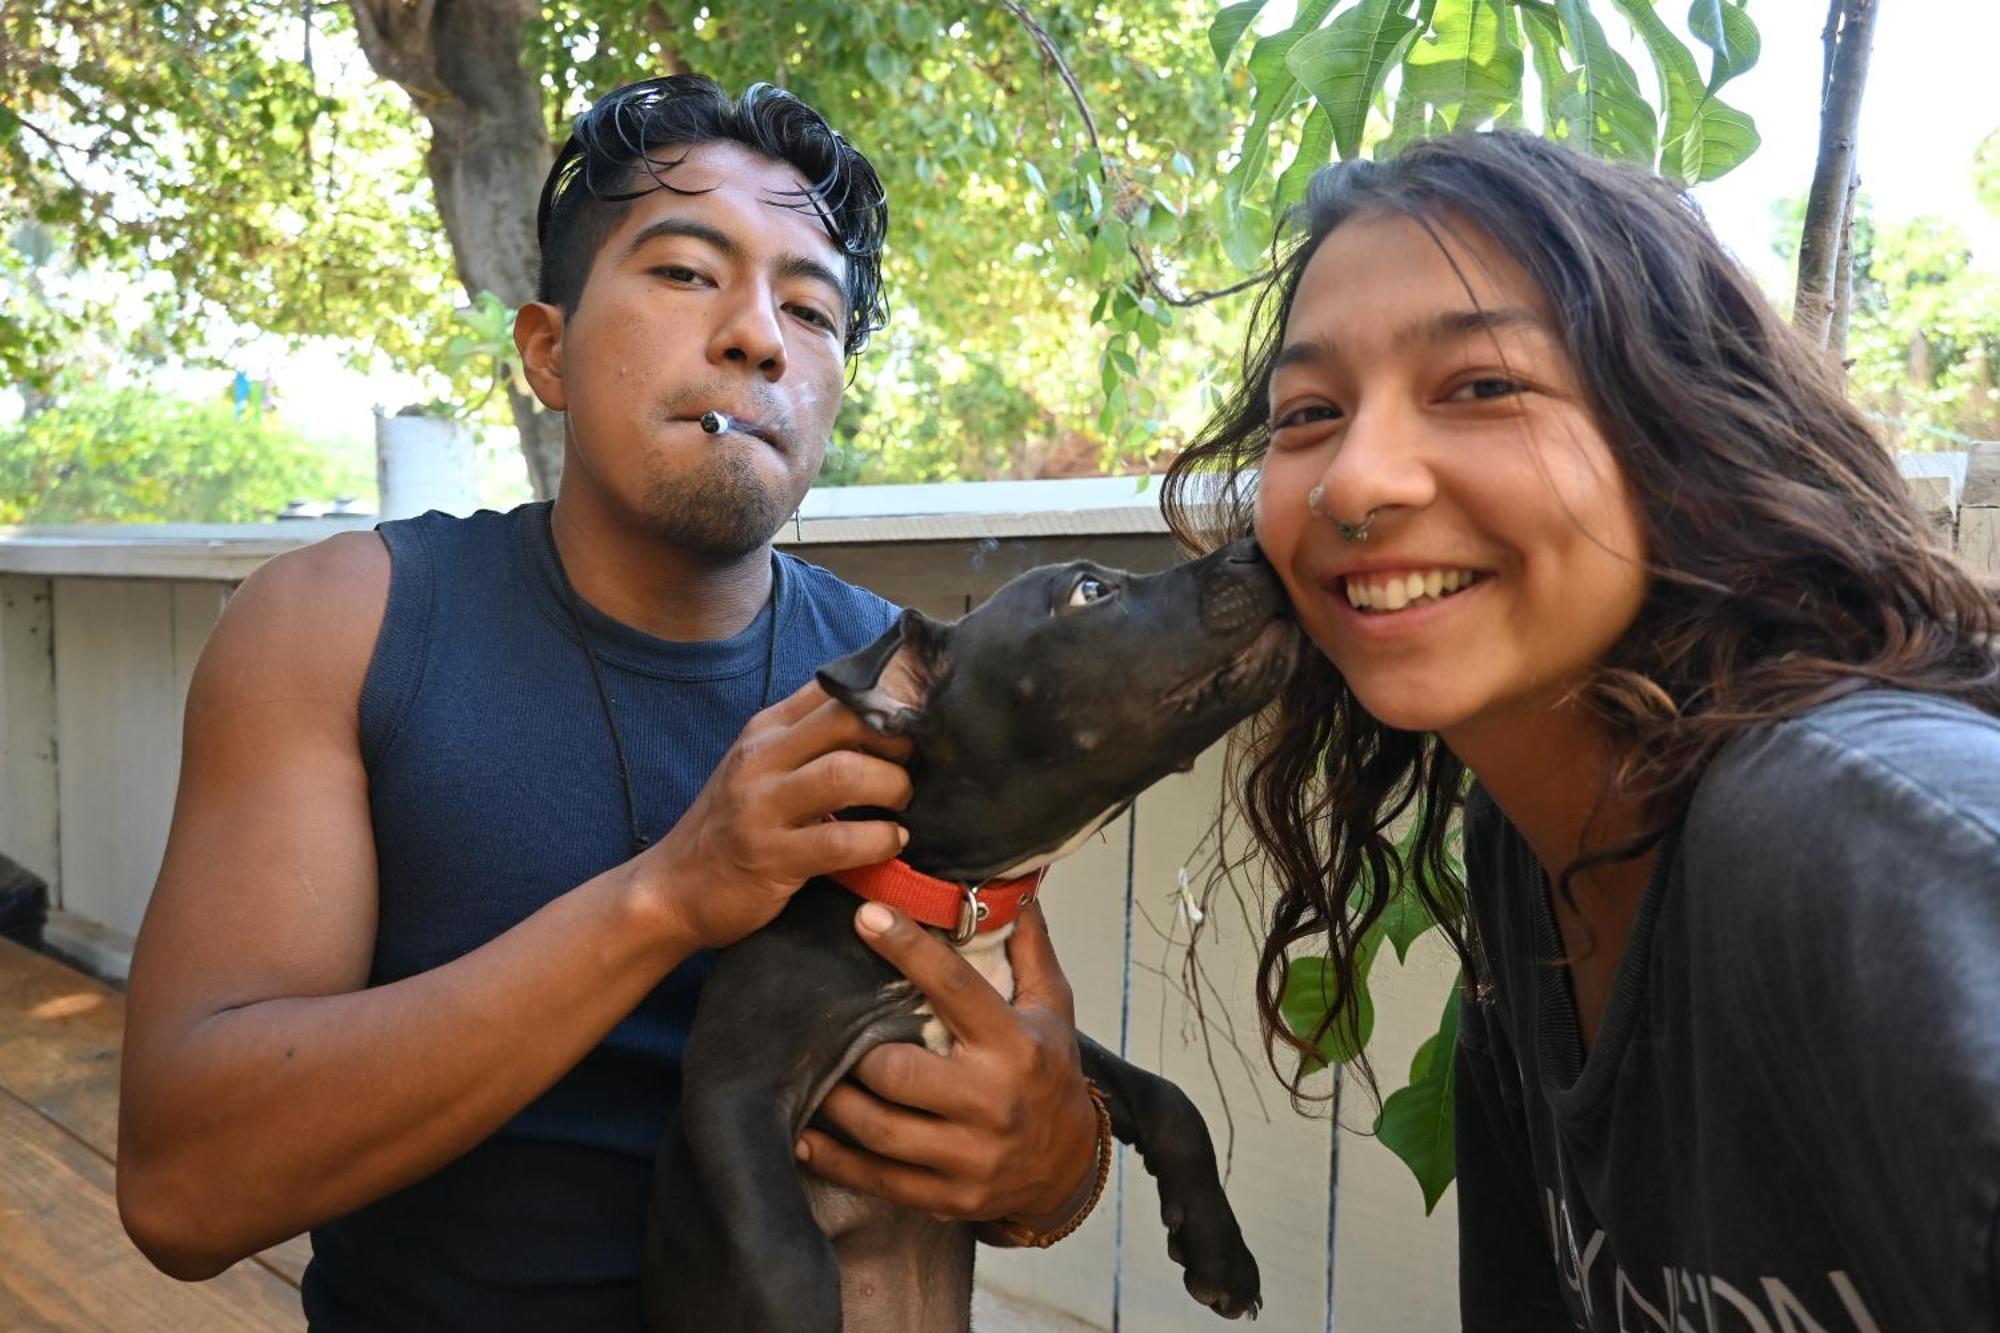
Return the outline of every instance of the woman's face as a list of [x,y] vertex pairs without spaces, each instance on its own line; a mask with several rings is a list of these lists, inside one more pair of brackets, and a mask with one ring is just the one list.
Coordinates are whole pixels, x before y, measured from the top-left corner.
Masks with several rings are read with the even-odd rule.
[[[1335,229],[1308,263],[1287,324],[1269,394],[1272,436],[1257,497],[1256,534],[1293,598],[1301,623],[1372,715],[1394,728],[1437,732],[1463,756],[1486,739],[1519,740],[1574,686],[1634,621],[1646,589],[1644,541],[1635,507],[1611,450],[1589,413],[1541,294],[1509,257],[1474,228],[1437,229],[1444,248],[1416,221],[1383,213],[1358,217]],[[1375,515],[1362,540],[1342,533],[1373,510]]]

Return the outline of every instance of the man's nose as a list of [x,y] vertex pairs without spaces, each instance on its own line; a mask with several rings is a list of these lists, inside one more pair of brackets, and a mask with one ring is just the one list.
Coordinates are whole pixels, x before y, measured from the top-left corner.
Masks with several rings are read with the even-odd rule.
[[709,356],[713,362],[751,370],[773,380],[782,377],[786,364],[784,336],[774,293],[763,283],[753,283],[724,294],[723,318],[711,337]]

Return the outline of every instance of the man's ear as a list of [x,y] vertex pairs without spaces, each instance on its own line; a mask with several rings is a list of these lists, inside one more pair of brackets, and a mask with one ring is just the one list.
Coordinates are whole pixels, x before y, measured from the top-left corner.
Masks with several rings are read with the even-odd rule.
[[871,645],[821,666],[816,677],[827,693],[853,710],[871,730],[883,735],[902,736],[920,732],[925,719],[925,706],[932,687],[944,672],[951,627],[912,609],[905,609],[897,622]]
[[566,388],[563,376],[562,340],[566,317],[560,307],[545,302],[529,302],[519,307],[514,324],[514,342],[529,384],[544,407],[553,412],[566,411]]

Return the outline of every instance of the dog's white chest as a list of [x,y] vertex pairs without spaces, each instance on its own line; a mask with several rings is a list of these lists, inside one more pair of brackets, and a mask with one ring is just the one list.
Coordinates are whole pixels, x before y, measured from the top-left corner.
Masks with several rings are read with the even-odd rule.
[[[978,935],[964,946],[953,946],[957,952],[983,976],[1004,999],[1011,1001],[1014,995],[1014,979],[1006,945],[1016,926],[1010,925]],[[936,1054],[948,1054],[954,1042],[951,1033],[926,1002],[918,1011],[928,1016],[921,1033],[925,1046]]]

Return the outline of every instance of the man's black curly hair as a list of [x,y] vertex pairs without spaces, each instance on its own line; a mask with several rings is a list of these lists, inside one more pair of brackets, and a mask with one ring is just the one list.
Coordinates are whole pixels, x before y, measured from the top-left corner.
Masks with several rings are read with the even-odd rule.
[[674,75],[628,84],[601,97],[574,122],[571,135],[557,155],[540,196],[536,228],[541,251],[538,300],[574,311],[598,249],[616,228],[630,202],[662,188],[687,195],[667,178],[689,149],[704,142],[734,142],[795,169],[810,183],[790,206],[813,212],[846,259],[846,354],[855,355],[886,319],[879,263],[889,220],[885,192],[876,170],[819,113],[788,92],[760,82],[733,100],[712,80],[696,75]]

